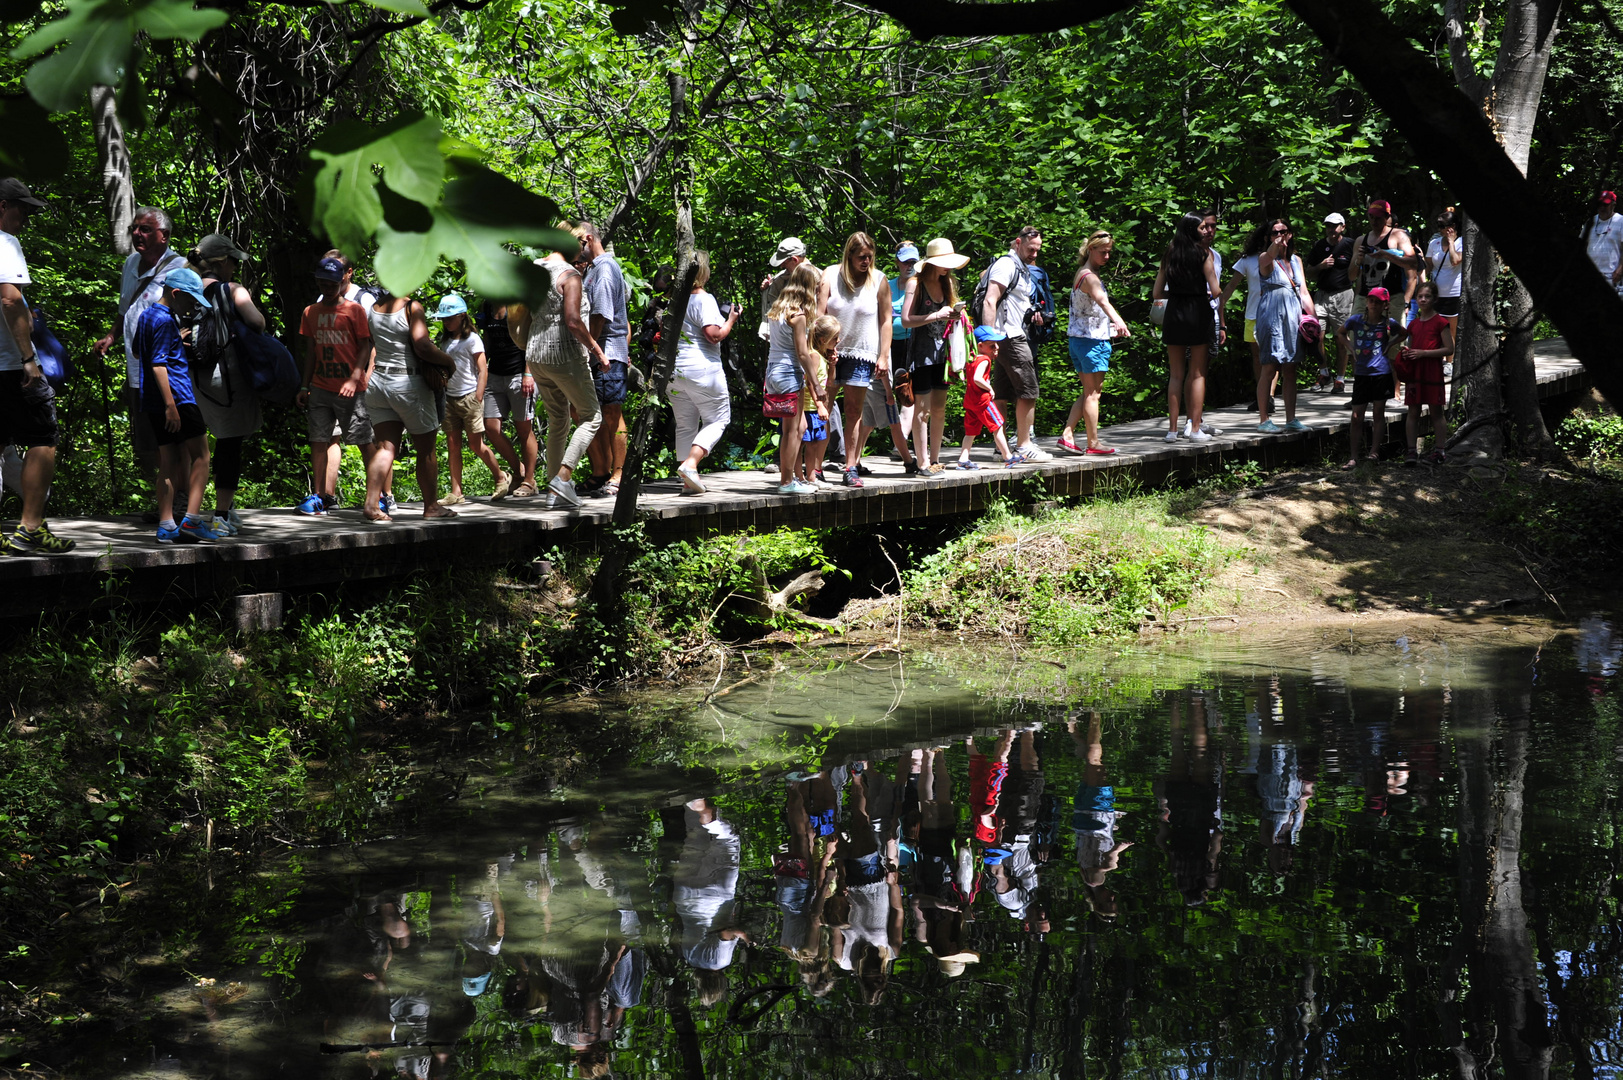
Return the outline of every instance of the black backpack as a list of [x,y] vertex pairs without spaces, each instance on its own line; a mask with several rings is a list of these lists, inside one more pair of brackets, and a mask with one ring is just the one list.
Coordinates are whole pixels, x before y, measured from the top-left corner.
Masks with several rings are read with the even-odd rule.
[[[980,277],[971,298],[970,313],[972,326],[982,325],[981,317],[988,291],[991,269],[1005,256],[1014,260],[1018,273],[1026,277],[1031,287],[1032,305],[1022,316],[1021,320],[1029,342],[1035,347],[1052,339],[1054,302],[1052,291],[1048,287],[1046,274],[1036,267],[1028,267],[1024,262],[1005,252],[996,257]],[[1045,324],[1041,327],[1033,327],[1030,320],[1034,311],[1044,314]],[[1010,290],[1006,290],[1000,304],[1007,302]],[[1046,297],[1047,309],[1042,309],[1043,297]]]
[[216,281],[205,288],[205,296],[211,303],[199,306],[191,326],[191,360],[197,381],[210,381],[216,370],[225,364],[233,343],[233,324],[236,316],[229,283]]

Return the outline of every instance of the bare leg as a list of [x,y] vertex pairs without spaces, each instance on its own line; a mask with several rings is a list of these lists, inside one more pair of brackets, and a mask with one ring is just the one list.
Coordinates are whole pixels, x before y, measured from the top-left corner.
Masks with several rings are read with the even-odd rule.
[[1276,363],[1260,363],[1256,388],[1256,394],[1258,407],[1259,423],[1267,422],[1270,418],[1272,399],[1272,386],[1277,369]]
[[312,468],[311,475],[314,494],[333,495],[336,490],[337,456],[334,452],[335,444],[331,442],[312,443],[310,447]]
[[1186,346],[1167,346],[1169,373],[1167,395],[1169,423],[1169,431],[1174,433],[1178,432],[1180,416],[1182,409],[1186,367],[1185,360]]
[[438,431],[430,431],[420,435],[412,435],[411,439],[417,460],[416,465],[416,474],[424,505],[423,516],[427,518],[446,517],[456,517],[455,512],[441,505],[438,500],[438,465],[436,453]]
[[193,518],[199,516],[209,475],[209,454],[207,436],[200,436],[187,442],[181,447],[185,472],[185,482],[187,489],[187,516]]
[[362,514],[371,521],[391,521],[390,517],[379,509],[379,500],[386,487],[387,478],[391,475],[398,445],[403,433],[403,425],[397,421],[375,425],[372,455],[367,467],[367,489]]
[[21,526],[30,531],[37,530],[43,522],[43,514],[47,492],[54,476],[56,461],[56,449],[50,446],[36,446],[27,448],[23,461],[22,487],[23,503]]
[[1297,364],[1281,365],[1279,378],[1284,400],[1285,415],[1287,423],[1293,421],[1295,417],[1297,394]]
[[461,430],[457,428],[447,429],[448,465],[450,477],[450,487],[452,495],[462,495],[462,477],[463,471]]
[[847,385],[844,390],[843,412],[846,459],[846,469],[850,470],[858,467],[865,438],[860,435],[861,421],[863,406],[869,388]]
[[1014,409],[1016,421],[1015,441],[1017,446],[1030,446],[1033,433],[1033,421],[1035,406],[1035,399],[1026,399],[1022,398],[1016,400]]
[[1203,412],[1208,354],[1208,345],[1190,347],[1190,359],[1188,377],[1187,410],[1193,430],[1199,430],[1203,424]]

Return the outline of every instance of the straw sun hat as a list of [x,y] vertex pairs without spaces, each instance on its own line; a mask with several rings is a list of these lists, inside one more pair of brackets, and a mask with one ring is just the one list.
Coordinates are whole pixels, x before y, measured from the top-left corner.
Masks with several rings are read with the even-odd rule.
[[926,247],[925,257],[921,264],[937,266],[947,270],[959,270],[969,262],[968,256],[955,253],[952,242],[944,237],[930,240]]

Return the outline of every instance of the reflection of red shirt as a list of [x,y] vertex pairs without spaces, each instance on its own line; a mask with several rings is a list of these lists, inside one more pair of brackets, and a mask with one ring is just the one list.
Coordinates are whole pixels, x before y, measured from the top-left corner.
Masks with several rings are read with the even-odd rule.
[[995,815],[1002,787],[1008,771],[1008,762],[993,762],[983,754],[977,753],[970,759],[971,810],[975,817],[974,828],[975,838],[984,843],[993,843],[999,830]]
[[336,305],[312,304],[304,310],[299,333],[310,340],[314,387],[336,392],[350,377],[362,341],[369,341],[371,336],[365,310],[359,303],[340,299]]

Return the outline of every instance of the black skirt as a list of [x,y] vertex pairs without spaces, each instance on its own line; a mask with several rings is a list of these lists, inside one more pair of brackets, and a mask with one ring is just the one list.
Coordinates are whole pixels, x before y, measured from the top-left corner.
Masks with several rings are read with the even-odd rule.
[[1212,345],[1214,337],[1215,316],[1208,297],[1204,294],[1172,294],[1168,296],[1162,328],[1163,342],[1170,346],[1187,346]]

